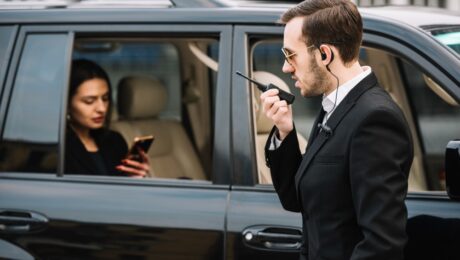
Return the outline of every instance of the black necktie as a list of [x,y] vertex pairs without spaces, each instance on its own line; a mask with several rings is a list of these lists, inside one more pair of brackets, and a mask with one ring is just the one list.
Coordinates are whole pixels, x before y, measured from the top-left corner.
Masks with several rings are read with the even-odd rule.
[[315,127],[314,134],[312,140],[314,140],[317,136],[321,129],[320,125],[322,125],[324,118],[324,117],[326,114],[326,113],[322,106],[321,108],[320,115],[319,113],[316,123],[317,121],[317,125]]

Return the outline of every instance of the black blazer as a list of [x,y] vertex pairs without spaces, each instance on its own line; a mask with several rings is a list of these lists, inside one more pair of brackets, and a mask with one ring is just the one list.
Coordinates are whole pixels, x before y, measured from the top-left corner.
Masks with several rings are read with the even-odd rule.
[[371,74],[353,88],[332,114],[327,123],[333,134],[317,130],[318,118],[314,125],[305,154],[301,155],[295,129],[287,136],[278,149],[270,151],[269,147],[275,128],[270,135],[265,149],[267,162],[271,170],[274,185],[284,209],[302,213],[303,223],[303,247],[301,253],[301,258],[308,256],[308,260],[323,259],[353,259],[392,260],[403,259],[403,251],[407,238],[405,230],[407,217],[407,212],[404,201],[407,193],[407,180],[413,157],[413,146],[410,132],[402,112],[387,93],[378,84],[375,75]]
[[98,146],[99,152],[103,160],[107,172],[100,172],[96,164],[78,137],[72,129],[68,126],[66,136],[65,161],[65,173],[70,174],[97,175],[110,175],[125,176],[120,171],[116,170],[115,166],[120,165],[122,159],[126,156],[128,148],[124,138],[119,133],[106,129],[102,129],[91,132]]

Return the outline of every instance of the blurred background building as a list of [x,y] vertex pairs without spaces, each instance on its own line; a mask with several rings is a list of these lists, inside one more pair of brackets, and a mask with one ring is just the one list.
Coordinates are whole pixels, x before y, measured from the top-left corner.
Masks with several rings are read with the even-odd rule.
[[425,6],[439,7],[453,10],[460,11],[460,0],[351,0],[360,6],[388,5],[404,5]]
[[[165,3],[174,3],[179,4],[182,6],[193,7],[194,4],[188,4],[189,0],[139,0],[135,1],[129,0],[0,0],[0,3],[5,3],[10,5],[20,3],[24,6],[28,5],[31,6],[56,5],[61,5],[66,6],[67,4],[78,3],[78,2],[96,4],[106,4],[115,3],[118,5],[126,5],[130,4],[137,5],[141,2],[148,5],[151,1],[152,4]],[[460,11],[460,0],[351,0],[359,6],[367,7],[370,6],[399,5],[428,6],[444,8],[456,11]],[[223,4],[226,6],[237,6],[242,3],[245,5],[258,2],[278,4],[284,4],[288,3],[292,4],[301,2],[303,0],[200,0],[201,2],[205,2]]]

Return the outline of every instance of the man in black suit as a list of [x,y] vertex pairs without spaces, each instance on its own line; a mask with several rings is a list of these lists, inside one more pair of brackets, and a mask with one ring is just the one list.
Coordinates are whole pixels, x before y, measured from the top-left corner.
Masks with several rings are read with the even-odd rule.
[[291,106],[280,100],[275,89],[264,92],[261,96],[265,113],[275,124],[266,145],[266,159],[271,171],[273,182],[283,207],[287,210],[302,213],[304,242],[301,252],[301,259],[355,259],[390,260],[403,259],[403,253],[407,238],[406,231],[407,212],[404,201],[407,193],[407,180],[413,157],[413,147],[410,132],[402,112],[387,93],[380,87],[370,67],[359,65],[358,55],[362,37],[362,19],[356,7],[350,0],[307,0],[288,10],[280,19],[285,24],[283,50],[286,60],[283,66],[283,72],[291,74],[296,86],[304,97],[323,95],[322,108],[312,129],[307,149],[303,155],[299,149],[296,131],[292,118]]

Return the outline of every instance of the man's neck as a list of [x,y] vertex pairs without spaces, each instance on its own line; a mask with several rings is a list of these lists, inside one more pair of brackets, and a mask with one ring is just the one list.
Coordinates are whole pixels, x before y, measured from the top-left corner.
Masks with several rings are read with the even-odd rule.
[[[329,67],[332,73],[337,77],[339,81],[338,86],[342,85],[352,79],[364,71],[358,61],[354,62],[346,65],[340,64],[331,64]],[[331,75],[330,76],[330,77],[333,83],[334,82],[331,87],[325,94],[327,95],[329,94],[336,89],[337,85],[336,83],[336,79]]]
[[343,84],[352,79],[363,72],[363,70],[361,66],[358,61],[356,61],[348,66],[344,66],[340,71],[339,69],[340,76],[338,76],[339,78],[340,85]]

